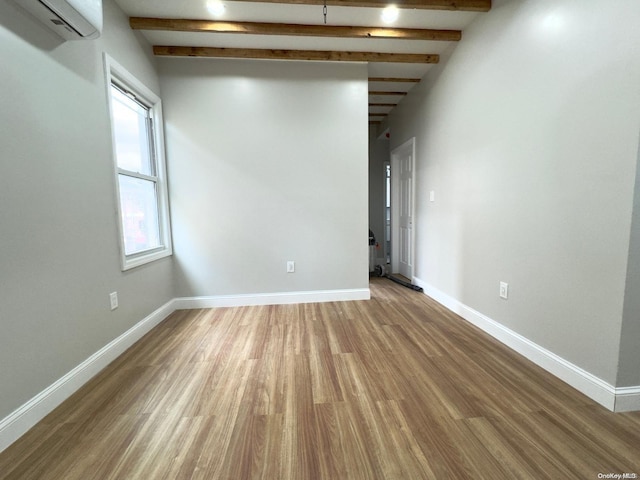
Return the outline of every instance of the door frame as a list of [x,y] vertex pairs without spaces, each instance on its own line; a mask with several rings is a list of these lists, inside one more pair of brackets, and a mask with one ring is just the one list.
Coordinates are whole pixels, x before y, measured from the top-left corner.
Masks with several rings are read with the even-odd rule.
[[398,162],[402,155],[411,154],[411,169],[412,173],[411,180],[411,198],[410,198],[412,217],[410,256],[410,275],[409,280],[413,282],[415,259],[415,231],[416,227],[415,214],[415,167],[416,163],[415,152],[415,136],[411,138],[392,150],[390,155],[391,173],[391,273],[398,273],[400,260],[398,247],[400,235],[400,231],[398,223],[399,212],[398,183],[399,185]]

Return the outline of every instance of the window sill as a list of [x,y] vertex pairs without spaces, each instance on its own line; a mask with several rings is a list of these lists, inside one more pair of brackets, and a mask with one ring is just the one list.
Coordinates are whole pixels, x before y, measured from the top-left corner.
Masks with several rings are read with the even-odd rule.
[[126,271],[152,262],[172,255],[172,248],[163,248],[159,250],[155,250],[125,257],[123,257],[122,262],[122,271]]

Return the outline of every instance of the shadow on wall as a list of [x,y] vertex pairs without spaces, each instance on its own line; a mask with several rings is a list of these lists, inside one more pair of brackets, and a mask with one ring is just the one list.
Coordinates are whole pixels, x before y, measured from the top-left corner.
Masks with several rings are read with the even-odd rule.
[[59,37],[26,11],[20,7],[17,1],[10,0],[6,2],[0,2],[0,25],[1,25],[26,41],[36,48],[45,51],[53,51],[65,42]]
[[[9,31],[24,42],[41,52],[43,63],[38,62],[33,68],[34,77],[38,78],[39,71],[44,68],[44,62],[54,62],[76,75],[93,84],[97,84],[103,80],[102,60],[101,60],[105,42],[102,38],[77,40],[66,41],[60,37],[27,11],[20,7],[15,0],[0,1],[0,26],[6,29],[7,40],[13,40],[8,33]],[[0,31],[0,36],[6,33]]]

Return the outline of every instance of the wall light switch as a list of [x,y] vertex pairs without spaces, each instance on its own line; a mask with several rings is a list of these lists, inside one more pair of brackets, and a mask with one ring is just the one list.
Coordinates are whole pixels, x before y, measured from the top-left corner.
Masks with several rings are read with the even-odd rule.
[[435,200],[435,191],[431,190],[429,193],[429,198],[430,202],[434,202]]
[[295,271],[295,262],[293,261],[287,261],[286,268],[287,273],[294,273]]
[[110,306],[111,310],[116,310],[114,309],[118,308],[118,299],[117,292],[111,292],[109,296],[110,302]]
[[508,299],[508,283],[504,282],[500,282],[499,292],[499,296],[504,299]]

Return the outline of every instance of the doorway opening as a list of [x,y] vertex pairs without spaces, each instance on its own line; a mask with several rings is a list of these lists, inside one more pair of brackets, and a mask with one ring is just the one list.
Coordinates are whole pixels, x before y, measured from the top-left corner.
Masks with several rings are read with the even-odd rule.
[[385,221],[384,252],[385,262],[388,266],[391,262],[391,166],[389,162],[385,162],[385,211],[384,215]]
[[390,217],[390,251],[391,273],[405,277],[409,282],[413,282],[414,252],[414,179],[415,157],[415,136],[392,151],[389,171],[390,201],[389,213]]

